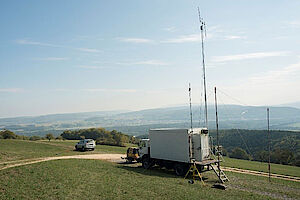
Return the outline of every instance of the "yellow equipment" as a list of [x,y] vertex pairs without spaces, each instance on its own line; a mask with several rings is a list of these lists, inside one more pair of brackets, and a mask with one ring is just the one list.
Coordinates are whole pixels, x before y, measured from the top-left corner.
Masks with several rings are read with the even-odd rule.
[[125,159],[127,160],[125,161],[130,163],[134,161],[139,161],[139,149],[135,147],[129,147],[127,150],[127,157]]
[[192,179],[188,182],[192,184],[193,184],[195,180],[196,176],[197,178],[198,176],[204,186],[205,184],[200,173],[197,168],[195,161],[194,160],[190,167],[185,176],[184,179],[191,173],[192,173]]

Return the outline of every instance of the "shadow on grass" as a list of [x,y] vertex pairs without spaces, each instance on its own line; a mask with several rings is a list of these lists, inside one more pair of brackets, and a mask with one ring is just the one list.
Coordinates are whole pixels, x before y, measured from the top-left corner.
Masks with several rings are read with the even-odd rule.
[[[150,169],[144,169],[140,164],[134,163],[130,164],[126,163],[118,163],[117,167],[121,169],[128,170],[128,171],[144,175],[149,176],[154,176],[167,178],[182,179],[185,177],[183,176],[178,176],[176,175],[174,170],[169,170],[165,168],[161,168],[157,166],[155,166]],[[216,180],[212,179],[207,177],[205,173],[201,173],[202,177],[206,184],[207,183],[212,184],[216,182]],[[190,174],[186,179],[187,181],[191,179],[192,179],[192,175]],[[196,178],[196,180],[201,180],[198,178]]]

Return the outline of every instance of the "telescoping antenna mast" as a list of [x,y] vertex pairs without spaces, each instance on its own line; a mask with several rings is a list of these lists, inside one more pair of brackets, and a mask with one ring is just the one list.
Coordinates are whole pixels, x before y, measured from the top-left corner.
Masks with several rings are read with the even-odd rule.
[[204,33],[206,37],[206,26],[204,21],[200,14],[200,10],[198,6],[198,11],[200,26],[201,35],[202,51],[202,59],[203,75],[204,92],[205,109],[205,127],[208,128],[208,119],[207,114],[208,116],[207,109],[207,102],[206,85],[206,80],[205,67],[205,63],[204,46]]
[[190,123],[191,127],[191,131],[193,131],[193,126],[192,122],[193,124],[192,119],[192,107],[191,92],[191,85],[189,82],[189,97],[190,111],[190,121],[191,125]]

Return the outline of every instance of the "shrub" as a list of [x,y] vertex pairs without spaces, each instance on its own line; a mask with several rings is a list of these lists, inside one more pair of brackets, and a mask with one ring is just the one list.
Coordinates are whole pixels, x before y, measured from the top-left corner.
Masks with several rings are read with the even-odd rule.
[[238,147],[236,147],[236,149],[235,147],[229,155],[230,157],[240,159],[250,160],[250,156],[248,155],[246,151]]
[[16,139],[17,137],[17,135],[13,132],[8,130],[4,130],[0,132],[1,137],[4,139]]
[[38,136],[31,136],[29,139],[29,140],[34,141],[41,140],[42,138]]

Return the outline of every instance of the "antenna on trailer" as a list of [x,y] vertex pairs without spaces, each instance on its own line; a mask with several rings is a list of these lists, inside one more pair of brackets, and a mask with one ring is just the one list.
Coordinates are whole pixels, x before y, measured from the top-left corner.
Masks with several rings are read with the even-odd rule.
[[191,127],[191,131],[193,131],[192,118],[192,107],[191,92],[191,85],[189,82],[189,97],[190,109],[190,113]]
[[221,176],[220,165],[220,153],[219,138],[219,133],[218,129],[219,131],[218,124],[218,117],[217,102],[217,91],[215,86],[214,90],[215,94],[215,102],[216,118],[216,125],[217,141],[217,150],[216,150],[218,158],[218,162],[219,176]]
[[204,91],[205,110],[205,125],[207,129],[208,127],[208,119],[207,114],[208,116],[207,109],[207,102],[206,85],[206,80],[205,67],[205,63],[204,46],[204,33],[206,38],[206,25],[203,19],[200,14],[200,10],[198,6],[198,11],[200,26],[201,35],[202,51],[202,59],[203,75]]
[[270,165],[270,144],[271,146],[270,141],[270,136],[269,121],[269,108],[267,108],[267,120],[268,134],[268,149],[269,153],[268,164],[269,181],[270,182],[271,182],[271,178]]

